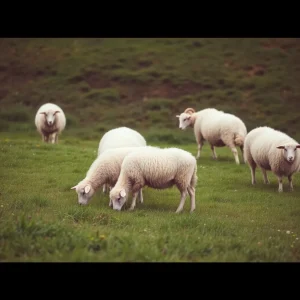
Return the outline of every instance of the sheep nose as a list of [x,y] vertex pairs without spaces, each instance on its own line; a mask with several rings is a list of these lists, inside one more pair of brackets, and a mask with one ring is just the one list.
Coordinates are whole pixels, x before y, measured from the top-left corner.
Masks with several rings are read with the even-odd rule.
[[290,162],[291,161],[293,160],[293,157],[290,157],[288,158]]

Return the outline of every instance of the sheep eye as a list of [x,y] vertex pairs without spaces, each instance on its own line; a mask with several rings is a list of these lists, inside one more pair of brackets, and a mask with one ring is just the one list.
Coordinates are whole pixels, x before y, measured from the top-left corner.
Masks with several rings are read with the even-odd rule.
[[121,198],[120,197],[116,199],[118,200],[119,202]]
[[186,121],[186,117],[185,119],[182,121]]

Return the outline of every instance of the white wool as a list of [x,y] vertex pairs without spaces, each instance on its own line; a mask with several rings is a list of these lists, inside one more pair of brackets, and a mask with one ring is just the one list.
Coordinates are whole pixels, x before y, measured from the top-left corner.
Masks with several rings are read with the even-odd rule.
[[142,135],[138,132],[132,129],[125,127],[120,127],[111,130],[105,133],[101,139],[99,143],[98,151],[98,155],[109,149],[117,148],[122,147],[131,147],[146,146],[146,141]]
[[46,103],[39,108],[36,114],[35,119],[35,124],[39,133],[40,133],[44,142],[58,143],[58,135],[65,129],[66,123],[66,118],[64,113],[62,109],[58,105],[51,103]]
[[[270,182],[267,177],[266,171],[272,171],[277,176],[279,184],[278,192],[282,192],[282,177],[285,176],[289,178],[290,189],[293,190],[292,179],[292,175],[297,172],[300,166],[300,155],[299,151],[300,146],[297,141],[286,134],[282,132],[266,126],[256,128],[249,132],[245,139],[244,148],[244,158],[250,167],[252,180],[252,184],[256,184],[255,173],[255,168],[258,167],[262,169],[265,184]],[[276,148],[281,146],[282,149]]]
[[[103,184],[107,184],[111,186],[114,186],[119,176],[121,168],[122,163],[125,157],[130,153],[143,149],[143,147],[124,147],[122,148],[110,149],[106,151],[96,158],[90,167],[86,174],[86,177],[82,180],[75,186],[71,189],[76,189],[78,196],[78,200],[79,204],[87,205],[90,200],[94,194]],[[143,201],[142,196],[142,191],[140,191],[140,197],[141,202]]]
[[201,150],[205,140],[210,144],[214,159],[218,158],[217,157],[214,147],[222,147],[226,146],[230,148],[233,153],[236,163],[240,164],[236,146],[239,146],[243,155],[243,145],[244,139],[247,134],[247,130],[243,121],[235,115],[223,112],[213,108],[204,109],[196,113],[194,109],[188,108],[184,112],[177,116],[179,119],[179,127],[183,130],[189,127],[194,127],[194,133],[198,146],[198,152],[196,158],[200,157]]
[[[134,130],[127,127],[120,127],[110,130],[104,134],[99,143],[98,152],[98,156],[105,151],[109,149],[112,149],[122,147],[136,147],[145,146],[147,145],[146,141],[142,135],[138,132]],[[109,185],[105,184],[103,187],[103,192],[105,192],[109,189]]]
[[[181,194],[181,200],[178,208],[176,212],[180,212],[183,208],[187,193],[189,193],[191,200],[191,211],[195,210],[195,188],[197,181],[197,168],[196,159],[188,152],[184,150],[176,148],[169,148],[163,149],[151,147],[148,146],[141,151],[137,151],[126,156],[122,164],[120,175],[116,184],[110,193],[110,198],[113,204],[113,209],[120,210],[126,201],[128,193],[131,192],[136,195],[137,191],[143,187],[146,186],[157,189],[165,189],[176,185]],[[132,201],[131,209],[134,209],[135,203],[135,195]]]

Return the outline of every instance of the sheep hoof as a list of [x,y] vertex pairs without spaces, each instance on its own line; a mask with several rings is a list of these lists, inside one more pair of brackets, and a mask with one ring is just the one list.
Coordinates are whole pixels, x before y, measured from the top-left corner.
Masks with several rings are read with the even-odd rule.
[[279,187],[278,192],[283,192],[283,189],[280,189]]
[[129,211],[133,211],[134,209],[134,207],[130,207],[129,210]]

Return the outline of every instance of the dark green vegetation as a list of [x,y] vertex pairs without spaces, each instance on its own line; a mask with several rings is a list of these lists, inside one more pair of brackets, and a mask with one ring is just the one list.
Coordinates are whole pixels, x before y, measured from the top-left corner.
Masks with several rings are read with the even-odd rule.
[[147,39],[118,39],[0,39],[0,131],[17,131],[34,133],[33,116],[40,105],[49,101],[55,102],[65,110],[67,117],[67,129],[63,135],[76,135],[83,139],[98,139],[106,131],[111,128],[124,125],[138,129],[152,142],[166,141],[172,143],[194,142],[193,134],[180,133],[175,115],[190,106],[198,110],[208,107],[213,107],[237,114],[244,120],[249,130],[258,125],[268,125],[284,131],[300,140],[300,124],[298,117],[300,94],[300,39],[294,39]]
[[[290,193],[285,178],[283,194],[277,192],[278,185],[275,176],[269,174],[271,184],[267,186],[262,183],[262,175],[258,174],[256,187],[251,185],[249,168],[243,164],[237,167],[229,148],[217,149],[219,161],[212,161],[209,147],[205,144],[198,165],[198,184],[196,192],[196,212],[189,214],[190,203],[188,197],[182,214],[175,214],[180,198],[176,188],[157,192],[147,187],[144,191],[144,204],[138,204],[135,211],[115,212],[108,207],[108,197],[99,190],[88,207],[79,207],[75,192],[69,189],[82,179],[96,155],[99,140],[107,130],[120,126],[128,126],[142,133],[149,144],[179,147],[196,154],[197,148],[192,130],[179,131],[176,115],[189,106],[197,110],[208,107],[215,107],[235,114],[243,119],[249,131],[256,126],[267,125],[284,131],[300,141],[299,103],[300,97],[300,39],[100,39],[0,39],[0,261],[300,261],[300,187],[299,174],[295,175],[294,183],[295,191]],[[53,102],[64,108],[68,124],[57,145],[44,145],[34,126],[34,117],[38,107],[46,102]]]

